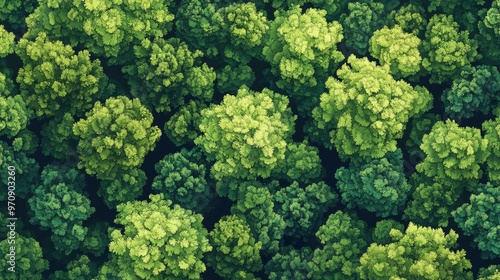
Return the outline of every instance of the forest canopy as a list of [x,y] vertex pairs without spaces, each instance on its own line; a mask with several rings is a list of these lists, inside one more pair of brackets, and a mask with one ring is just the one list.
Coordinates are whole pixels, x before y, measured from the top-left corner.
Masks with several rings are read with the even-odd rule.
[[0,0],[0,205],[1,279],[98,280],[119,279],[341,280],[348,279],[500,279],[500,0],[465,1],[419,0],[141,0],[137,1],[105,0]]

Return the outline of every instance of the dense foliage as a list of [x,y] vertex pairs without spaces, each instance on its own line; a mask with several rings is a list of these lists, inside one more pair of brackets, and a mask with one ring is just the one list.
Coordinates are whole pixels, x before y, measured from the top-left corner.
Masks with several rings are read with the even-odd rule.
[[0,234],[0,279],[96,280],[183,279],[305,280],[500,279],[500,0],[463,1],[453,0],[33,0],[0,0],[0,200],[2,204]]

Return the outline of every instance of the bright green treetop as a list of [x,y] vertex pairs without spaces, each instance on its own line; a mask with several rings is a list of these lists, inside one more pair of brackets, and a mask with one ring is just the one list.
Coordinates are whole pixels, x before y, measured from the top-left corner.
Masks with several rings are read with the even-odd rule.
[[45,229],[51,230],[52,234],[51,238],[57,251],[68,255],[74,250],[78,249],[88,231],[87,227],[83,226],[83,222],[88,219],[95,210],[90,204],[90,200],[88,198],[64,183],[52,184],[45,186],[41,186],[36,189],[33,197],[28,200],[30,207],[34,214],[29,221],[38,224]]
[[414,87],[403,81],[397,81],[390,75],[388,66],[383,67],[379,66],[365,58],[357,58],[352,55],[344,65],[337,72],[338,79],[330,77],[326,83],[329,92],[322,94],[320,105],[314,109],[313,116],[319,129],[329,131],[331,140],[342,158],[352,157],[371,158],[382,158],[386,153],[396,151],[396,140],[402,137],[406,124],[410,117],[427,111],[432,104],[432,96],[424,87]]
[[206,268],[202,260],[204,253],[212,250],[207,237],[208,233],[202,224],[203,217],[199,214],[195,214],[189,210],[185,210],[178,205],[172,205],[172,201],[163,199],[163,195],[149,195],[150,201],[137,201],[124,203],[117,206],[118,213],[115,223],[122,225],[124,230],[114,230],[110,233],[111,239],[109,250],[117,257],[116,261],[119,269],[118,276],[126,279],[135,275],[138,279],[201,279],[200,275]]
[[20,94],[12,96],[4,97],[0,95],[0,135],[5,135],[9,137],[14,137],[23,129],[29,124],[29,120],[31,116],[31,112],[27,108],[26,104]]
[[425,12],[424,8],[416,3],[412,3],[401,6],[398,10],[390,12],[389,19],[391,24],[399,26],[404,30],[404,32],[413,34],[417,36],[423,34],[427,25],[427,21]]
[[[106,57],[114,64],[119,64],[123,63],[124,54],[146,37],[161,37],[167,34],[171,29],[174,16],[169,10],[172,5],[172,0],[120,1],[85,1],[41,0],[35,11],[27,19],[28,33],[31,37],[43,30],[51,37],[67,40],[74,46],[78,45],[83,46],[94,54]],[[73,35],[77,32],[78,36]]]
[[374,32],[370,40],[370,45],[369,50],[371,55],[377,59],[378,59],[381,65],[389,65],[391,74],[393,74],[395,78],[405,77],[419,73],[422,58],[418,49],[421,40],[415,35],[404,32],[402,28],[397,25],[390,29],[386,27],[383,28]]
[[152,126],[153,118],[152,114],[142,105],[138,99],[130,99],[124,96],[108,98],[103,105],[99,100],[90,111],[86,113],[86,119],[81,119],[73,125],[73,133],[79,138],[78,147],[78,153],[80,157],[79,168],[85,168],[87,173],[91,175],[95,175],[101,179],[113,179],[120,169],[127,170],[139,167],[142,163],[146,154],[154,149],[156,143],[161,135],[161,131],[157,126]]
[[[213,251],[207,254],[207,262],[215,271],[219,276],[234,279],[244,279],[247,274],[261,270],[263,266],[261,258],[259,254],[262,247],[262,243],[256,241],[252,235],[251,230],[246,221],[235,215],[223,216],[215,225],[214,229],[210,233],[211,243],[213,247]],[[250,275],[248,279],[252,279]]]
[[[49,268],[48,261],[43,258],[42,250],[38,242],[34,239],[25,237],[21,235],[17,234],[15,240],[15,244],[11,244],[9,241],[13,239],[3,239],[0,243],[0,250],[2,250],[2,260],[0,263],[0,278],[7,280],[27,279],[40,280],[42,279],[42,273]],[[11,247],[15,247],[15,269],[13,273],[7,269],[12,266],[9,264],[10,256],[8,255]]]
[[310,87],[322,86],[329,72],[334,69],[344,58],[341,52],[337,50],[337,45],[343,38],[342,27],[337,21],[329,22],[325,19],[326,11],[311,8],[302,13],[301,7],[295,6],[285,12],[276,10],[274,20],[270,25],[263,52],[264,59],[271,64],[272,73],[279,77],[276,83],[278,87],[291,91],[294,96],[317,99]]
[[480,269],[479,272],[477,280],[500,280],[500,266],[498,265],[490,265],[489,267]]
[[458,119],[465,118],[471,118],[478,113],[485,115],[489,114],[490,110],[495,106],[500,99],[500,74],[495,66],[487,65],[480,65],[475,67],[464,67],[460,73],[459,77],[453,80],[452,87],[444,91],[441,97],[444,104],[444,110],[452,118]]
[[197,50],[193,52],[189,50],[188,45],[177,38],[171,38],[166,40],[162,39],[151,40],[147,39],[142,40],[141,44],[134,46],[134,51],[135,57],[134,64],[123,67],[122,71],[127,75],[132,95],[140,99],[143,104],[151,110],[158,112],[167,112],[184,104],[184,98],[188,96],[203,100],[208,101],[212,98],[214,83],[216,76],[214,70],[205,63],[200,62],[203,55],[202,51]]
[[392,215],[397,215],[405,204],[411,188],[407,183],[403,170],[402,151],[398,149],[394,152],[388,152],[384,158],[371,160],[364,162],[352,162],[348,168],[342,167],[335,172],[335,177],[337,180],[337,186],[341,193],[343,203],[349,208],[359,208],[374,212],[377,216],[384,217]]
[[[14,53],[15,47],[15,37],[14,33],[6,31],[3,25],[0,25],[0,58],[3,58],[12,53]],[[0,13],[0,19],[1,17],[1,11]]]
[[213,105],[202,111],[202,117],[199,127],[202,133],[195,141],[196,145],[200,146],[208,156],[209,160],[215,160],[212,170],[213,176],[219,180],[225,177],[232,177],[245,179],[266,178],[270,177],[272,170],[284,159],[287,148],[287,142],[289,142],[294,131],[294,122],[296,118],[288,106],[288,98],[265,88],[262,92],[254,92],[245,87],[241,87],[236,96],[226,95],[220,105]]
[[488,145],[488,140],[482,138],[480,130],[472,127],[459,127],[457,123],[453,121],[448,120],[445,122],[439,121],[434,124],[430,133],[423,136],[422,143],[420,147],[426,156],[423,162],[417,165],[417,170],[432,178],[439,183],[452,186],[457,184],[466,183],[472,186],[481,178],[482,173],[481,168],[481,164],[485,162],[489,154]]
[[452,15],[437,14],[433,16],[428,23],[425,34],[425,39],[422,44],[422,51],[423,55],[422,66],[430,73],[430,83],[442,83],[454,77],[459,74],[462,68],[469,65],[476,60],[478,55],[477,50],[477,42],[469,37],[469,31],[460,31],[458,25],[454,20]]
[[409,226],[404,233],[397,229],[393,229],[389,232],[394,242],[386,245],[381,245],[374,242],[361,257],[360,260],[361,265],[357,269],[361,279],[433,279],[437,280],[446,279],[472,280],[472,273],[469,271],[471,264],[467,258],[465,250],[455,251],[450,250],[457,246],[458,235],[452,230],[446,235],[441,228],[437,229],[418,226],[410,222]]
[[500,186],[488,183],[486,184],[480,184],[475,188],[473,193],[470,197],[470,202],[464,204],[454,211],[452,214],[455,221],[464,232],[464,234],[473,238],[475,244],[482,252],[483,257],[488,258],[498,258],[500,255],[500,221],[498,218],[500,214],[500,209],[498,205],[500,202]]
[[87,110],[91,108],[93,100],[107,90],[107,78],[104,73],[99,60],[91,60],[90,53],[86,50],[75,52],[72,47],[64,44],[60,41],[50,41],[46,33],[41,32],[33,41],[22,37],[17,46],[16,51],[23,63],[23,67],[20,69],[16,80],[20,86],[20,93],[30,109],[34,111],[37,117],[51,116],[66,112],[71,114],[81,115]]
[[316,234],[323,246],[324,247],[314,250],[312,259],[309,263],[309,268],[308,279],[316,280],[333,279],[331,280],[352,279],[356,279],[356,269],[359,265],[359,258],[367,248],[369,239],[367,235],[367,225],[355,216],[341,211],[337,211],[329,216],[325,224],[320,227]]

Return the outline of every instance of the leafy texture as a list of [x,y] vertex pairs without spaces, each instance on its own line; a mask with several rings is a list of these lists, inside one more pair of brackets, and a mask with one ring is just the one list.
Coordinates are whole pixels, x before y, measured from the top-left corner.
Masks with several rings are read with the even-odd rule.
[[371,1],[366,1],[352,2],[348,4],[348,12],[342,15],[340,21],[344,29],[345,33],[350,35],[345,37],[345,43],[347,47],[354,50],[358,55],[364,55],[368,52],[370,38],[375,30],[380,29],[385,23],[386,19],[383,15],[384,9],[384,4],[376,2],[369,0]]
[[252,68],[247,65],[239,64],[236,66],[227,65],[218,72],[217,73],[217,87],[219,91],[225,93],[232,92],[236,92],[242,85],[251,86],[256,78]]
[[474,185],[481,178],[482,172],[480,169],[481,164],[485,162],[489,154],[488,145],[488,140],[482,138],[480,130],[472,127],[460,127],[453,121],[447,120],[446,122],[440,121],[434,124],[430,133],[423,136],[422,144],[420,147],[426,156],[423,162],[417,165],[417,170],[432,178],[437,182],[442,184],[451,186],[463,183],[470,185]]
[[367,231],[367,225],[353,215],[338,211],[333,214],[331,214],[325,224],[321,226],[316,234],[324,247],[314,250],[312,259],[309,263],[309,268],[308,279],[318,280],[331,279],[337,280],[344,279],[352,279],[356,278],[356,269],[359,265],[359,258],[366,249],[368,245],[368,239],[365,235]]
[[422,44],[422,48],[423,56],[422,65],[430,74],[430,83],[441,83],[456,76],[460,73],[462,67],[470,65],[475,60],[478,55],[477,50],[477,42],[469,37],[469,31],[459,31],[459,27],[451,15],[438,14],[433,16],[428,23],[425,34],[425,39]]
[[296,118],[288,107],[288,100],[285,96],[277,94],[265,88],[262,92],[254,92],[245,87],[241,87],[236,96],[226,95],[220,105],[212,105],[201,112],[202,118],[199,127],[203,134],[195,140],[196,145],[200,146],[208,156],[209,160],[216,160],[211,170],[214,177],[219,180],[225,177],[232,177],[245,179],[268,178],[273,170],[285,157],[287,142],[291,140],[291,135],[294,131],[293,125]]
[[390,219],[385,219],[377,222],[374,230],[372,234],[372,238],[374,243],[379,243],[377,244],[385,245],[391,243],[392,241],[390,234],[391,229],[396,229],[400,231],[404,231],[404,225],[394,220]]
[[473,238],[474,242],[482,252],[484,258],[498,258],[500,255],[500,222],[498,218],[500,214],[500,208],[497,206],[500,201],[500,188],[497,184],[495,185],[489,183],[485,184],[480,184],[474,191],[470,198],[470,202],[462,205],[452,213],[454,219],[458,225],[464,232],[464,234]]
[[188,103],[183,105],[179,109],[165,124],[164,129],[165,133],[170,140],[177,146],[181,146],[193,142],[195,138],[199,136],[200,132],[199,128],[199,124],[201,116],[201,110],[205,109],[207,106],[201,102],[192,100]]
[[[41,273],[48,269],[48,261],[43,258],[42,250],[38,242],[34,239],[25,237],[21,235],[16,235],[15,244],[11,244],[8,239],[3,239],[0,243],[0,250],[2,250],[2,260],[0,263],[0,278],[7,280],[28,279],[39,280],[43,279]],[[9,255],[11,246],[15,246],[15,269],[13,273],[7,269],[12,266],[7,262],[11,259]]]
[[[26,19],[30,35],[45,31],[53,37],[65,39],[70,42],[72,46],[79,45],[83,46],[94,54],[109,58],[111,63],[118,64],[122,63],[126,53],[130,51],[131,47],[137,44],[146,37],[161,37],[167,34],[171,29],[174,16],[169,10],[173,4],[171,0],[121,1],[83,1],[41,0],[37,9]],[[80,36],[74,36],[75,32]]]
[[241,185],[236,203],[231,209],[231,213],[240,217],[247,222],[256,240],[262,244],[262,252],[271,255],[277,252],[286,229],[286,225],[282,216],[277,214],[274,210],[275,204],[273,200],[273,197],[269,189],[263,186],[248,184],[250,185]]
[[69,155],[76,150],[76,141],[77,139],[73,132],[72,128],[75,121],[73,116],[69,113],[59,116],[49,121],[43,125],[41,132],[42,137],[41,142],[42,153],[47,156],[51,156],[59,160],[66,159]]
[[385,158],[372,160],[367,162],[351,163],[348,169],[344,167],[339,168],[335,173],[335,178],[338,180],[337,185],[342,195],[342,201],[347,207],[352,209],[356,207],[370,211],[381,217],[386,217],[390,215],[397,215],[405,204],[411,187],[407,183],[403,172],[402,151],[399,149],[394,152],[388,153]]
[[489,267],[480,269],[479,274],[477,280],[496,280],[500,279],[500,266],[498,265],[490,265]]
[[106,103],[96,102],[94,106],[90,111],[86,113],[86,119],[82,119],[73,125],[73,132],[78,138],[78,153],[80,157],[79,168],[85,168],[86,172],[91,175],[95,175],[101,179],[113,179],[120,170],[129,170],[139,167],[142,163],[146,154],[154,149],[156,141],[160,138],[161,132],[158,127],[152,126],[153,118],[152,114],[136,99],[132,100],[124,96],[107,98]]
[[418,49],[421,40],[415,35],[404,32],[402,28],[397,25],[395,27],[390,29],[385,26],[385,27],[379,30],[375,31],[370,39],[370,54],[377,59],[378,59],[381,65],[389,65],[391,74],[392,74],[397,78],[413,75],[419,72],[422,58]]
[[418,87],[414,88],[404,81],[396,81],[389,73],[389,68],[377,66],[365,58],[358,59],[354,56],[350,56],[347,63],[342,66],[337,72],[338,79],[330,77],[326,83],[328,91],[322,95],[320,105],[314,109],[313,114],[317,127],[330,133],[331,141],[335,146],[341,158],[347,159],[348,156],[366,158],[381,158],[388,152],[394,152],[396,148],[396,140],[402,137],[405,126],[410,117],[428,110],[432,102],[432,95],[424,88]]
[[285,219],[286,225],[285,235],[299,238],[307,236],[316,231],[320,225],[323,215],[330,209],[334,208],[338,200],[337,196],[329,186],[323,182],[318,183],[314,183],[304,188],[299,187],[299,183],[295,182],[291,185],[281,189],[274,194],[276,212]]
[[156,192],[163,193],[166,198],[186,209],[192,210],[198,213],[202,213],[209,210],[210,198],[214,196],[214,191],[211,186],[212,182],[208,179],[208,172],[207,165],[200,150],[197,148],[190,150],[184,148],[179,152],[167,155],[155,165],[155,170],[158,175],[154,178],[152,189]]
[[465,67],[461,72],[459,78],[453,80],[452,87],[444,91],[441,97],[444,104],[445,112],[455,119],[470,118],[479,113],[485,115],[489,114],[490,110],[495,106],[499,99],[500,89],[500,74],[496,67],[487,65],[482,65],[474,67]]
[[262,261],[259,253],[262,247],[262,243],[256,241],[251,232],[249,225],[242,219],[234,215],[222,217],[215,225],[214,229],[210,233],[211,243],[213,246],[213,251],[207,254],[207,263],[214,269],[216,273],[222,277],[228,277],[234,279],[253,279],[247,275],[262,269]]
[[464,192],[464,187],[460,186],[461,185],[452,186],[435,182],[431,179],[426,177],[420,173],[416,173],[410,181],[414,190],[411,198],[404,212],[404,218],[408,220],[424,226],[440,227],[444,227],[448,226],[448,221],[451,217],[451,212],[459,206],[458,203],[460,195]]
[[361,257],[358,271],[361,279],[463,279],[473,279],[472,274],[469,270],[471,267],[471,263],[466,257],[466,253],[464,250],[456,251],[451,251],[456,245],[458,235],[452,230],[446,235],[442,229],[435,229],[427,227],[423,227],[410,223],[408,227],[404,233],[397,229],[393,229],[389,232],[394,242],[386,245],[381,245],[374,242]]
[[322,88],[329,72],[334,69],[344,58],[341,52],[337,50],[337,45],[343,38],[341,25],[337,21],[327,22],[325,18],[326,10],[308,9],[304,14],[298,5],[285,12],[276,11],[274,20],[271,24],[263,51],[263,56],[271,65],[272,73],[278,77],[276,83],[278,87],[290,91],[293,98],[304,100],[300,105],[303,110],[308,111],[316,104],[320,92],[310,89],[316,86]]
[[7,97],[0,96],[0,135],[5,135],[9,137],[14,137],[23,129],[28,125],[29,120],[31,116],[31,112],[27,109],[26,104],[23,99],[20,95],[15,95]]
[[91,279],[96,274],[97,270],[95,266],[91,261],[86,255],[81,255],[81,256],[69,262],[67,266],[66,265],[66,270],[62,271],[58,270],[52,276],[51,274],[50,280],[70,280]]
[[424,135],[429,133],[434,125],[437,121],[441,120],[441,117],[436,114],[428,113],[423,115],[413,118],[409,126],[410,129],[409,136],[406,142],[406,149],[409,155],[415,160],[419,159],[423,159],[424,154],[420,148],[420,146],[422,143],[422,139]]
[[126,278],[130,275],[135,275],[140,279],[201,279],[199,274],[207,269],[201,260],[204,253],[212,249],[208,242],[207,235],[207,230],[203,228],[202,221],[203,217],[177,205],[172,205],[171,201],[163,199],[161,195],[150,195],[150,201],[137,201],[121,204],[117,207],[118,213],[115,222],[123,226],[125,231],[116,229],[111,232],[111,242],[108,249],[116,256],[119,277]]
[[83,226],[83,222],[88,219],[95,210],[90,204],[90,200],[85,196],[69,187],[64,183],[51,184],[37,188],[33,197],[29,199],[29,205],[34,214],[30,221],[31,223],[39,224],[42,228],[51,230],[53,234],[51,238],[57,251],[61,252],[68,255],[74,250],[78,249],[88,231],[87,227]]
[[287,246],[284,252],[280,252],[274,255],[270,261],[265,265],[265,270],[269,276],[269,280],[287,280],[291,279],[298,280],[304,280],[308,279],[307,274],[309,270],[308,263],[312,257],[312,250],[308,247],[304,247],[299,250]]
[[490,153],[488,159],[486,160],[488,177],[491,181],[500,182],[500,119],[498,116],[496,119],[487,121],[483,123],[482,128],[485,133],[484,137],[488,142],[488,146]]
[[157,39],[152,41],[148,39],[143,40],[140,45],[134,46],[134,51],[135,57],[134,64],[125,67],[121,70],[127,75],[131,90],[132,95],[140,99],[143,104],[152,110],[159,112],[167,112],[184,104],[184,97],[191,96],[201,100],[210,100],[213,94],[213,88],[216,75],[213,69],[206,64],[201,62],[203,54],[200,50],[191,52],[186,44],[177,38],[171,38],[167,40]]
[[[14,53],[15,47],[15,37],[14,33],[13,33],[6,31],[3,25],[0,25],[0,58],[3,58],[12,53]],[[1,11],[0,13],[0,19],[1,17]]]
[[109,208],[115,208],[118,204],[135,200],[142,194],[147,179],[145,172],[138,168],[135,168],[124,171],[118,171],[115,175],[113,179],[105,180],[101,180],[98,195],[104,199],[104,201]]
[[423,34],[427,25],[427,21],[425,12],[424,8],[416,3],[411,3],[410,4],[402,5],[398,10],[390,12],[389,19],[391,24],[396,25],[402,28],[404,32],[411,33],[418,36]]
[[71,47],[64,44],[60,41],[50,41],[46,33],[41,32],[33,41],[23,38],[19,41],[16,51],[23,63],[23,67],[20,69],[16,80],[20,86],[20,93],[29,108],[39,117],[51,116],[66,112],[79,115],[92,107],[92,101],[106,90],[107,78],[104,73],[99,60],[91,60],[89,51],[84,50],[77,53]]

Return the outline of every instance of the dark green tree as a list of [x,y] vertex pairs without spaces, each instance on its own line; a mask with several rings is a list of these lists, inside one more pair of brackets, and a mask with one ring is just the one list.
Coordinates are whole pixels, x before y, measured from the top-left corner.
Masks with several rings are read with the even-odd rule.
[[269,280],[306,280],[309,269],[308,262],[311,260],[313,251],[308,247],[304,247],[299,250],[291,247],[286,247],[283,251],[276,254],[272,258],[265,266],[265,270],[269,277]]
[[201,111],[207,107],[203,102],[196,100],[197,101],[191,100],[189,102],[181,106],[164,125],[164,131],[168,138],[177,146],[182,146],[193,142],[195,138],[199,136],[200,134],[199,124],[201,120]]

